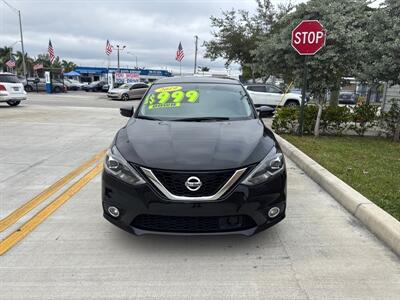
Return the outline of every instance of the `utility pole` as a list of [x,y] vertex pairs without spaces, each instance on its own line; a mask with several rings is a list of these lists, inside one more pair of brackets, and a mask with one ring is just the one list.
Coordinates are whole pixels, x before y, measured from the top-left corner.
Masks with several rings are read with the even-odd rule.
[[20,10],[18,10],[14,7],[12,6],[4,0],[2,0],[10,9],[17,13],[18,13],[19,20],[20,34],[22,52],[22,56],[23,68],[24,76],[27,77],[27,71],[26,66],[25,55],[23,39],[22,27],[21,14]]
[[22,54],[23,68],[24,76],[27,77],[27,73],[25,57],[24,45],[23,38],[22,26],[21,15],[20,10],[18,10],[19,22],[20,30],[21,46],[22,50]]
[[[117,69],[119,73],[120,71],[120,51],[124,51],[122,50],[126,48],[125,44],[124,46],[121,46],[122,47],[120,50],[120,46],[121,45],[116,45],[117,51]],[[114,45],[113,48],[115,48]]]
[[194,66],[194,74],[196,74],[197,64],[197,60],[198,44],[198,37],[197,35],[193,36],[195,37],[195,51]]

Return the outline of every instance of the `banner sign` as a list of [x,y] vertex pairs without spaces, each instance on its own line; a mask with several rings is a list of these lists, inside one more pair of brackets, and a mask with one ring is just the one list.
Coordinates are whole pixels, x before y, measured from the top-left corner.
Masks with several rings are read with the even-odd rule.
[[50,76],[50,72],[49,71],[45,71],[44,76],[45,74],[45,82],[46,84],[50,84],[51,82]]
[[115,73],[115,83],[130,83],[139,82],[140,78],[139,76],[139,72],[134,72],[136,73]]

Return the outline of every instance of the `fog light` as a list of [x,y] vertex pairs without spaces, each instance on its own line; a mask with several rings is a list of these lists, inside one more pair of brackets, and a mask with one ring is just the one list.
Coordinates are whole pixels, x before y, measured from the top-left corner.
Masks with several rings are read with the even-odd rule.
[[120,214],[119,210],[115,207],[114,206],[110,206],[108,209],[109,214],[114,217],[117,218]]
[[275,218],[280,212],[280,211],[279,207],[271,207],[273,208],[269,209],[268,213],[268,217],[273,218]]

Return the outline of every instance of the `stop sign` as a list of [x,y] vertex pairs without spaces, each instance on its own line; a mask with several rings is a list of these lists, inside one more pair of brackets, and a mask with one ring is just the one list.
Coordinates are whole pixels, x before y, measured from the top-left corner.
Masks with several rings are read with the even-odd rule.
[[301,55],[313,55],[317,53],[325,44],[326,36],[324,28],[318,20],[303,20],[300,24],[296,26],[292,32],[292,36],[291,43],[292,47]]

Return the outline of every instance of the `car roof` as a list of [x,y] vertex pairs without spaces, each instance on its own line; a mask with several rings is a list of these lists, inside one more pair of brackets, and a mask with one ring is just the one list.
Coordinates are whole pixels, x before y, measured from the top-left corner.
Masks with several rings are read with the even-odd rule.
[[16,76],[18,75],[8,72],[0,72],[0,75],[12,75]]
[[154,84],[167,84],[171,83],[175,84],[180,83],[206,83],[227,84],[240,84],[238,80],[232,79],[220,78],[210,77],[188,76],[179,76],[175,77],[168,77],[157,80]]

